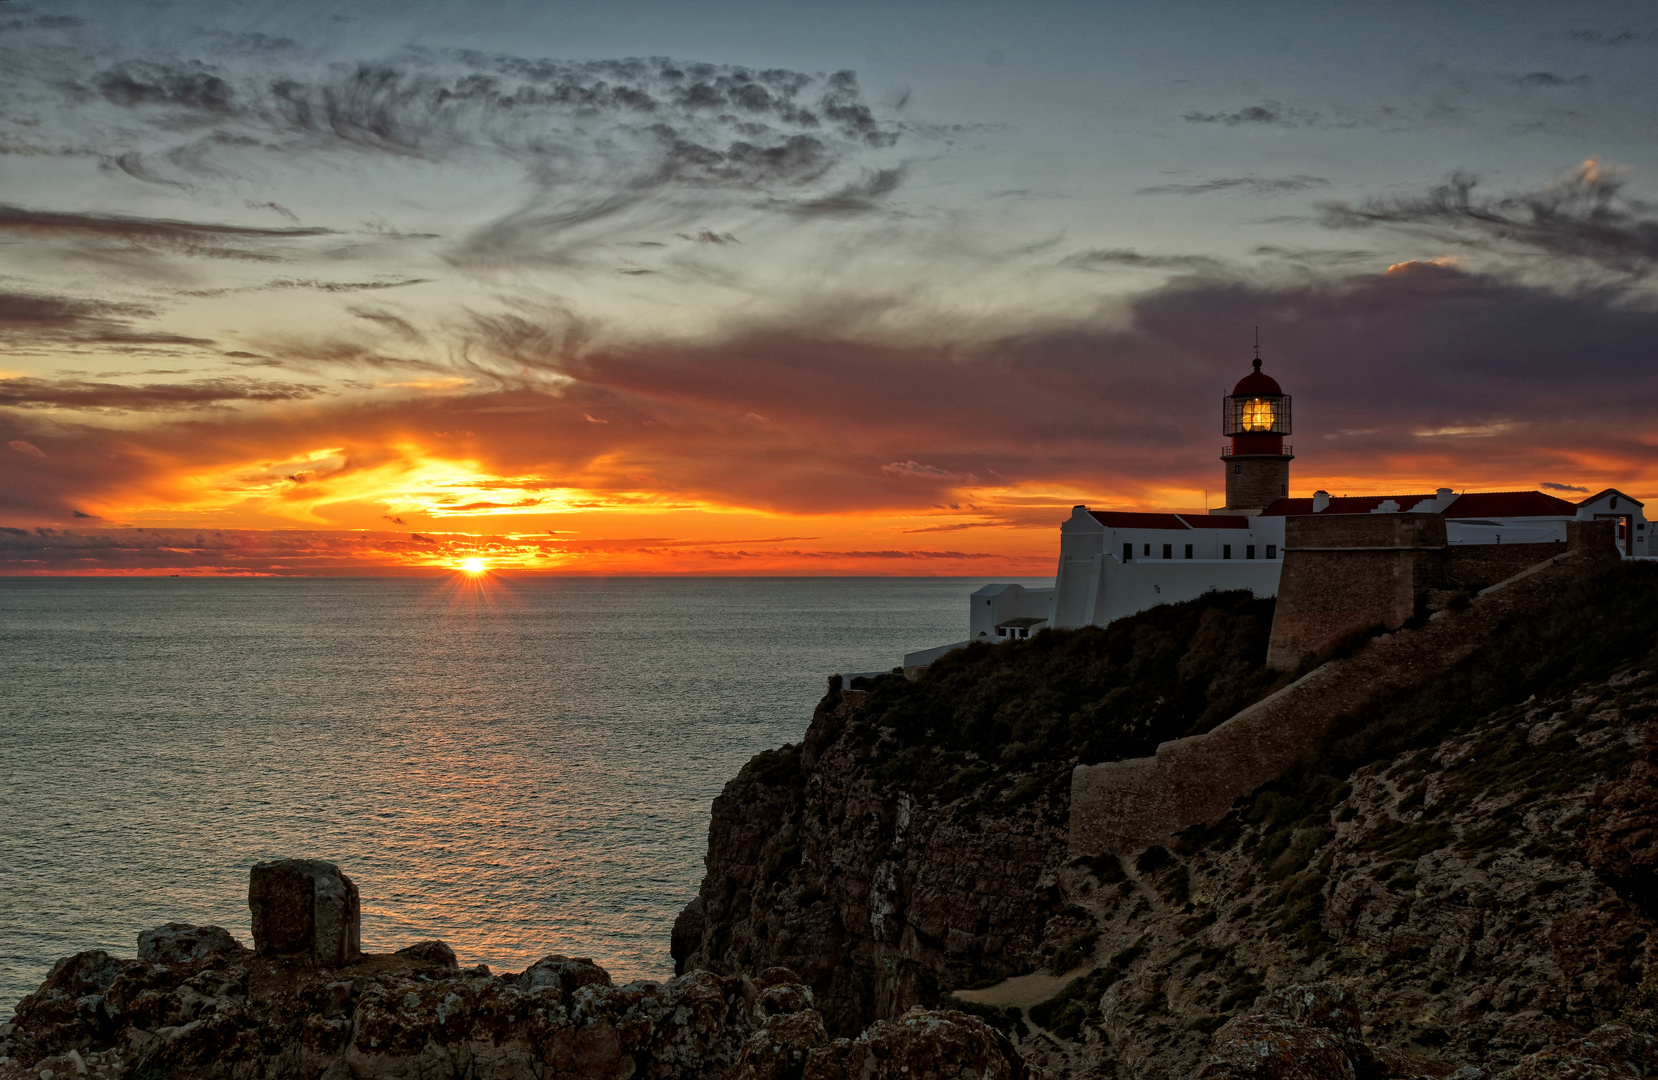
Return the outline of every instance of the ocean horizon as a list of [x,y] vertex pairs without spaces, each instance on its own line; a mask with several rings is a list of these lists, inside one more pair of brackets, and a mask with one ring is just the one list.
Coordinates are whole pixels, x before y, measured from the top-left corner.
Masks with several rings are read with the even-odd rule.
[[30,992],[58,957],[93,948],[131,956],[138,932],[171,920],[221,925],[248,943],[247,868],[264,858],[317,857],[337,862],[362,890],[364,949],[382,952],[434,937],[450,942],[465,963],[517,970],[550,952],[592,957],[621,980],[670,976],[669,927],[700,883],[710,801],[755,752],[801,739],[829,673],[890,669],[906,651],[963,637],[969,593],[983,578],[515,578],[483,578],[0,578],[0,866],[0,1006]]

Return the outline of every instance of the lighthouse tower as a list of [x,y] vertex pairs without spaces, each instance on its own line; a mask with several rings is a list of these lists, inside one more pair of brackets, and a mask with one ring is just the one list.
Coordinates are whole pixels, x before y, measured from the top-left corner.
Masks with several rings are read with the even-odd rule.
[[1252,372],[1238,382],[1231,394],[1223,398],[1223,432],[1231,441],[1222,451],[1226,484],[1226,504],[1223,513],[1256,515],[1278,499],[1288,495],[1289,464],[1294,455],[1283,438],[1291,433],[1291,399],[1274,379],[1264,374],[1257,344]]

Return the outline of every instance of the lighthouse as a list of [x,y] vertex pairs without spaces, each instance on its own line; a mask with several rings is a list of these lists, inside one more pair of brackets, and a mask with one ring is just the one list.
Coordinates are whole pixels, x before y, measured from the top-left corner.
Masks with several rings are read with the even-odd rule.
[[1283,439],[1291,433],[1291,399],[1273,378],[1263,373],[1258,345],[1252,371],[1237,383],[1231,394],[1223,398],[1223,433],[1231,441],[1221,452],[1225,470],[1226,505],[1220,513],[1254,516],[1288,494],[1289,464],[1295,455]]

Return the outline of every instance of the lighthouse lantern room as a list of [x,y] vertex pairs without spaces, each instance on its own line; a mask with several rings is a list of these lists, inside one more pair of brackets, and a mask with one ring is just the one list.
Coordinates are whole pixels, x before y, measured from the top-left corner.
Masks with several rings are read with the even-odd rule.
[[1262,373],[1258,347],[1251,372],[1236,384],[1232,393],[1223,398],[1223,433],[1232,441],[1221,451],[1226,470],[1226,504],[1221,513],[1256,515],[1278,499],[1288,495],[1289,464],[1294,454],[1283,438],[1291,433],[1291,399],[1273,378]]

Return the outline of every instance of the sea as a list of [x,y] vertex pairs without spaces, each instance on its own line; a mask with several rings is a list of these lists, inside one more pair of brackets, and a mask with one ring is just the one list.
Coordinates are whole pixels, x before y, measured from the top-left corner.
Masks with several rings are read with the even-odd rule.
[[0,1020],[61,956],[96,948],[131,957],[138,932],[171,921],[220,925],[250,944],[246,875],[253,862],[287,856],[333,860],[360,888],[363,948],[382,952],[434,937],[450,943],[464,964],[515,972],[550,952],[594,958],[619,981],[671,977],[670,924],[699,887],[711,801],[755,752],[801,739],[830,673],[888,670],[909,650],[965,638],[969,595],[983,580],[954,578],[529,578],[495,574],[449,579],[0,578]]

